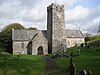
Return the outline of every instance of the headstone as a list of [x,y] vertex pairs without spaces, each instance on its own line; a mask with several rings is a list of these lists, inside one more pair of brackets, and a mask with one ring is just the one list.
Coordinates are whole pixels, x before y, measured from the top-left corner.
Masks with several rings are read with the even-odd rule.
[[70,59],[70,75],[76,75],[76,67],[74,63],[73,64],[72,56]]
[[81,70],[80,74],[83,75],[87,75],[88,74],[86,70]]
[[87,70],[83,69],[85,70],[81,70],[80,75],[92,75],[92,71],[91,70]]
[[80,56],[80,49],[78,49],[77,54],[78,52],[78,56]]
[[92,71],[90,70],[88,70],[88,74],[86,75],[92,75]]

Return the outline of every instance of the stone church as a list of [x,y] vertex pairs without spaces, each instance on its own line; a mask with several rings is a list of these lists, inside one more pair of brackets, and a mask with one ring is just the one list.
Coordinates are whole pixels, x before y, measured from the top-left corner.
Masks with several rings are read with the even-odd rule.
[[45,55],[49,53],[53,53],[59,51],[63,52],[67,50],[67,48],[68,48],[72,47],[76,45],[81,45],[79,44],[84,43],[84,37],[81,31],[79,30],[75,30],[65,29],[65,18],[64,9],[64,5],[60,5],[55,3],[53,3],[47,7],[47,30],[16,30],[12,29],[12,32],[13,54],[27,54],[38,55],[43,54]]

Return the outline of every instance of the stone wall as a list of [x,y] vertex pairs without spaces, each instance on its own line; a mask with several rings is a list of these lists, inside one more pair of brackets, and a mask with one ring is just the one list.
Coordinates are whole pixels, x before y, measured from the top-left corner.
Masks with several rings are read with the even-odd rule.
[[67,44],[67,48],[74,47],[75,45],[79,46],[81,44],[85,42],[84,38],[66,38]]
[[46,38],[42,32],[43,31],[39,31],[39,33],[35,36],[33,38],[30,42],[28,41],[23,40],[21,41],[13,41],[13,54],[30,54],[35,55],[39,54],[37,52],[39,51],[37,51],[40,46],[44,47],[43,48],[43,53],[44,55],[48,54],[48,42]]
[[13,41],[13,54],[27,54],[27,49],[28,41]]
[[48,8],[47,6],[47,33],[48,45],[48,53],[52,53],[52,9],[51,4]]
[[48,42],[43,33],[40,31],[37,35],[37,36],[33,38],[32,43],[32,55],[37,55],[38,53],[38,49],[40,46],[43,47],[43,53],[44,55],[48,54]]
[[64,5],[59,5],[55,3],[54,3],[50,5],[47,10],[48,10],[48,16],[47,23],[47,27],[48,31],[47,29],[48,39],[48,43],[50,44],[48,44],[52,52],[52,53],[56,51],[57,50],[61,50],[61,46],[63,43],[65,47],[67,45],[65,44],[66,42],[62,40],[66,40],[65,33],[65,19],[64,15],[65,17],[64,12]]

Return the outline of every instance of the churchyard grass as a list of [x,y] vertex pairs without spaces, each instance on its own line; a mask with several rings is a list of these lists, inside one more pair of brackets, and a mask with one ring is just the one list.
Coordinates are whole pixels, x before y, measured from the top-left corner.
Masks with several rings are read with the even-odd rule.
[[[81,53],[80,51],[80,56],[77,56],[77,53],[78,47],[73,47],[75,48],[71,48],[67,50],[67,52],[69,55],[72,51],[74,56],[75,55],[73,58],[73,62],[75,63],[76,67],[76,69],[77,75],[79,75],[80,71],[83,69],[91,70],[93,74],[91,75],[99,75],[100,73],[100,47],[85,48],[81,48],[80,46]],[[70,62],[69,64],[70,59],[68,58],[61,58],[57,59],[54,59],[59,65],[62,71],[62,74],[65,75],[69,75],[69,66]]]
[[9,58],[7,60],[7,64],[5,65],[4,61],[5,63],[4,59],[5,61],[4,57],[0,56],[0,75],[44,75],[45,67],[45,63],[44,59],[40,56],[25,55],[20,55],[18,59],[17,60],[17,56],[15,55],[9,55]]
[[[8,54],[4,56],[4,53],[3,56],[1,54],[0,59],[0,75],[44,75],[45,71],[45,64],[46,66],[44,59],[40,56],[36,55],[38,56],[28,55],[20,55],[18,59],[17,60],[17,56],[16,55],[12,55]],[[99,72],[100,68],[100,47],[92,47],[88,48],[82,47],[84,48],[80,47],[79,47],[75,47],[68,49],[66,53],[69,54],[70,54],[72,51],[74,56],[73,59],[74,64],[75,62],[77,75],[79,75],[80,71],[83,69],[91,70],[93,74],[91,75],[96,75],[100,74],[100,70]],[[54,59],[54,61],[56,61],[59,65],[61,69],[62,73],[62,75],[69,75],[69,66],[70,62],[69,64],[70,59],[68,58],[57,58],[59,59]],[[81,52],[80,50],[80,56],[76,56],[78,55],[77,52],[78,48],[80,48]],[[4,57],[7,56],[7,58]],[[6,59],[6,64],[5,62]],[[50,54],[49,56],[51,56]]]

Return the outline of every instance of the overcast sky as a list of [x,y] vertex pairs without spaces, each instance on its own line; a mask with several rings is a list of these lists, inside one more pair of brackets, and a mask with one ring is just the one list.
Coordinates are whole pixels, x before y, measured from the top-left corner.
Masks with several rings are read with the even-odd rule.
[[[26,27],[35,27],[40,30],[44,30],[47,29],[47,6],[50,5],[50,4],[55,2],[55,0],[0,0],[0,30],[7,25],[11,23],[16,23],[14,22],[20,23]],[[93,34],[97,32],[98,28],[98,27],[100,24],[100,0],[56,0],[56,3],[60,4],[64,4],[65,6],[65,18],[66,22],[65,24],[67,29],[79,29],[83,31],[84,33],[86,32],[91,33]]]

